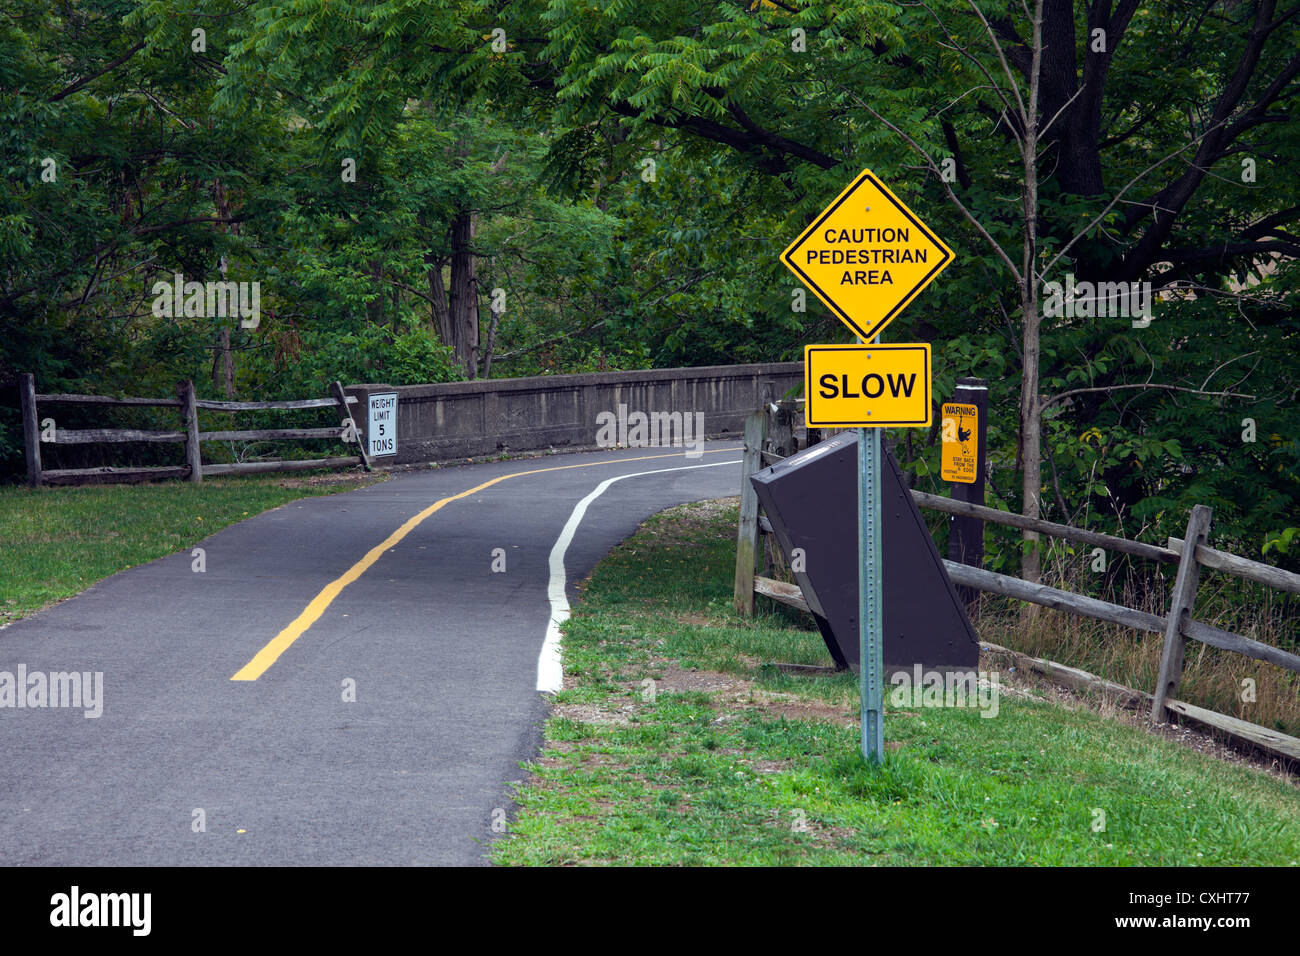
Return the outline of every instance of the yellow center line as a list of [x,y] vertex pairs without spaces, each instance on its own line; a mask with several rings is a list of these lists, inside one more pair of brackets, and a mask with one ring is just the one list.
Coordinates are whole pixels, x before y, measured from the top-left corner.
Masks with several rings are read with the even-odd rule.
[[[371,549],[345,573],[322,589],[300,614],[230,679],[236,681],[256,681],[300,637],[315,623],[344,588],[358,579],[388,550],[400,542],[423,521],[449,503],[468,496],[511,478],[556,471],[602,466],[655,459],[685,457],[678,454],[667,454],[618,459],[604,462],[593,462],[528,470],[499,476],[457,494],[442,498],[407,520],[382,542]],[[706,450],[702,454],[734,452],[735,448]]]

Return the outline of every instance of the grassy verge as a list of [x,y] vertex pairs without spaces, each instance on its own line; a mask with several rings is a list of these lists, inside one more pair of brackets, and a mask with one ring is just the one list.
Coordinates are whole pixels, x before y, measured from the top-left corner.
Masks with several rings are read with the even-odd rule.
[[184,549],[228,525],[299,498],[350,490],[380,479],[374,476],[315,475],[290,478],[282,476],[250,476],[208,479],[197,485],[186,482],[58,488],[0,487],[0,626],[79,592],[111,574]]
[[772,663],[830,664],[820,639],[799,616],[778,609],[743,622],[730,609],[736,510],[713,503],[676,509],[654,518],[596,569],[565,631],[566,685],[547,724],[544,750],[517,796],[520,814],[492,852],[502,864],[1145,864],[1300,865],[1300,796],[1294,782],[1215,758],[1080,707],[1051,702],[1005,673],[996,717],[971,709],[886,706],[887,761],[879,768],[866,768],[858,757],[857,688],[848,675],[791,676]]

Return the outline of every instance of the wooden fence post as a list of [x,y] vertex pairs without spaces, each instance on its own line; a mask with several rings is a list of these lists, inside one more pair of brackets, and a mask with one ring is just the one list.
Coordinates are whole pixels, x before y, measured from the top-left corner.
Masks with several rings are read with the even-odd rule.
[[203,477],[195,387],[192,380],[185,380],[178,384],[178,396],[181,402],[186,428],[185,450],[187,464],[190,470],[189,479],[190,483],[201,483]]
[[336,380],[332,384],[331,389],[343,412],[351,423],[352,430],[365,471],[369,472],[373,471],[370,458],[365,448],[366,443],[363,439],[347,400],[347,396],[340,382]]
[[736,570],[733,603],[737,612],[746,617],[752,616],[754,607],[754,581],[757,561],[759,556],[758,498],[749,480],[749,476],[762,469],[761,455],[767,432],[768,410],[765,402],[763,407],[747,416],[745,427],[745,446],[742,464],[740,498],[740,513],[737,544]]
[[1164,643],[1157,682],[1153,698],[1151,717],[1153,724],[1166,722],[1166,701],[1175,697],[1181,680],[1184,658],[1185,638],[1183,632],[1191,619],[1199,578],[1199,566],[1195,557],[1196,545],[1206,545],[1212,512],[1208,506],[1196,505],[1190,515],[1184,540],[1185,544],[1180,559],[1165,628]]
[[40,439],[34,379],[33,373],[22,373],[19,386],[23,422],[28,483],[33,487],[40,486],[42,469],[40,451]]

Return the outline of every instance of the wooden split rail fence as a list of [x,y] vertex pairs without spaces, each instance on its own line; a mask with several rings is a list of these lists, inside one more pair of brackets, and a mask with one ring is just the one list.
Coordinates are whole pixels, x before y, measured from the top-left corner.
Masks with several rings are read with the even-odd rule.
[[[371,469],[351,408],[358,400],[345,394],[340,382],[332,383],[332,397],[282,401],[214,401],[197,399],[192,380],[179,383],[176,398],[122,398],[96,395],[36,393],[33,374],[22,374],[20,386],[28,480],[30,485],[146,481],[180,477],[199,483],[205,476],[343,467],[360,464]],[[110,466],[68,469],[42,469],[41,443],[66,444],[112,443],[123,442],[175,443],[185,445],[185,464],[162,466]],[[179,429],[168,431],[119,428],[103,429],[66,429],[48,419],[43,428],[38,406],[51,404],[111,407],[168,407],[180,410]],[[202,464],[201,443],[211,441],[317,440],[330,439],[357,444],[359,454],[318,459],[286,459]],[[265,410],[282,411],[332,407],[339,409],[344,419],[338,427],[253,429],[201,431],[198,410],[231,413]]]
[[[1193,507],[1184,538],[1170,538],[1166,546],[1140,542],[913,490],[912,495],[919,507],[1121,552],[1132,556],[1178,566],[1168,614],[1163,616],[945,559],[944,563],[952,583],[1164,636],[1158,680],[1153,694],[1141,696],[1150,700],[1152,722],[1165,723],[1173,713],[1186,717],[1293,761],[1300,761],[1300,739],[1174,699],[1181,681],[1186,644],[1189,639],[1300,673],[1300,655],[1191,618],[1202,567],[1300,595],[1300,575],[1210,547],[1207,540],[1213,511],[1203,504]],[[752,615],[755,593],[807,611],[799,586],[756,575],[762,553],[761,534],[771,532],[748,477],[771,462],[770,435],[777,412],[770,406],[751,415],[746,423],[734,603],[741,615]]]

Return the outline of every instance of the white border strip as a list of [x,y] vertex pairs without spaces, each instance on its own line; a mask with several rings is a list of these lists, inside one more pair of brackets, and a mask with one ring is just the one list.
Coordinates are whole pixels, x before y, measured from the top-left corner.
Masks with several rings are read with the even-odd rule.
[[563,688],[563,671],[560,647],[561,625],[570,617],[570,607],[566,595],[566,573],[564,561],[567,550],[589,506],[614,483],[625,479],[676,471],[736,465],[742,462],[734,461],[660,469],[617,476],[604,480],[576,505],[550,552],[549,567],[548,598],[551,606],[551,616],[538,662],[537,691],[544,693],[557,693]]

